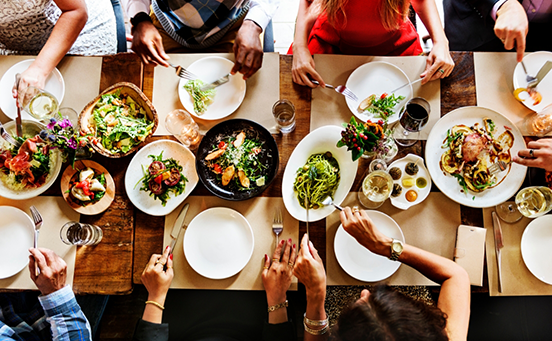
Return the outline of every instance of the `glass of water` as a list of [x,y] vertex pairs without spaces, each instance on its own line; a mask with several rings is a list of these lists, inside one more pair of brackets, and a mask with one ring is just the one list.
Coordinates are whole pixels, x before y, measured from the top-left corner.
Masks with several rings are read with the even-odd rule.
[[172,134],[185,146],[193,150],[198,146],[201,139],[201,136],[199,132],[199,127],[198,125],[187,111],[179,109],[174,110],[168,114],[165,120],[165,126],[168,131]]
[[295,109],[292,103],[289,100],[283,99],[276,102],[273,106],[272,111],[277,124],[279,131],[283,133],[288,133],[292,132],[295,128],[296,124],[295,117]]
[[97,245],[101,241],[103,237],[103,233],[100,227],[95,225],[82,223],[74,221],[70,221],[63,225],[60,231],[60,235],[61,239],[65,244],[72,245],[87,245],[85,246]]

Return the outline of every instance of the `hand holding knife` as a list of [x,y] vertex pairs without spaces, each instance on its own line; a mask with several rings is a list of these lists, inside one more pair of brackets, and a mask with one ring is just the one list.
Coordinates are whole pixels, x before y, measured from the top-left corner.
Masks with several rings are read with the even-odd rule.
[[188,211],[189,207],[189,203],[185,204],[178,216],[176,220],[172,230],[170,234],[171,241],[170,244],[170,251],[169,255],[172,254],[177,241],[181,231],[187,228],[187,224],[184,224],[184,220]]

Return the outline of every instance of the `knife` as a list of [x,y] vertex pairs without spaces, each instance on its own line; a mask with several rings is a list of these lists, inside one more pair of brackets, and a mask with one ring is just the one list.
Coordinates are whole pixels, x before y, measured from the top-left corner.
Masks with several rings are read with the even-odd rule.
[[184,224],[184,220],[186,216],[187,212],[189,208],[189,203],[185,204],[178,216],[176,220],[172,230],[170,234],[170,236],[172,240],[170,244],[170,254],[172,254],[180,233],[181,231],[187,227],[188,226]]
[[499,293],[502,293],[502,289],[501,268],[501,249],[504,247],[501,225],[496,212],[492,211],[493,224],[494,238],[496,255],[498,270],[498,289]]
[[529,88],[535,88],[549,72],[552,68],[552,61],[546,61],[546,62],[541,68],[538,72],[536,76],[536,81],[530,83]]
[[414,85],[414,84],[419,82],[423,80],[421,77],[420,79],[407,83],[406,83],[399,87],[389,92],[388,93],[388,94],[392,94],[401,89],[409,85]]
[[228,82],[231,75],[230,73],[229,73],[218,79],[212,83],[203,85],[200,89],[201,91],[205,91],[213,89]]
[[304,202],[306,210],[306,222],[307,238],[308,242],[310,240],[309,229],[309,204],[307,196],[305,196]]
[[18,72],[15,76],[15,83],[17,91],[16,104],[17,109],[16,126],[16,133],[18,137],[22,137],[22,124],[21,113],[21,109],[19,101],[19,91],[20,75]]

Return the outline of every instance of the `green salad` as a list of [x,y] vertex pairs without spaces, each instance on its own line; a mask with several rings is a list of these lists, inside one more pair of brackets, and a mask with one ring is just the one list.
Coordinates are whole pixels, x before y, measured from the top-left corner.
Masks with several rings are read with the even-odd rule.
[[102,95],[100,100],[96,105],[93,111],[93,116],[96,128],[96,135],[103,147],[113,153],[125,153],[146,139],[152,132],[154,126],[154,122],[148,119],[146,111],[128,95],[124,95],[118,91],[112,94]]
[[216,93],[216,89],[205,90],[207,91],[201,91],[200,89],[204,84],[204,82],[198,79],[188,81],[184,86],[185,90],[189,93],[192,98],[195,113],[199,115],[203,114],[207,109],[207,108],[212,102]]
[[395,94],[388,95],[387,93],[384,93],[379,97],[374,94],[371,95],[361,102],[359,106],[359,110],[363,112],[371,113],[377,118],[381,118],[386,121],[390,116],[394,114],[394,108],[399,102],[405,98],[404,96],[395,96]]

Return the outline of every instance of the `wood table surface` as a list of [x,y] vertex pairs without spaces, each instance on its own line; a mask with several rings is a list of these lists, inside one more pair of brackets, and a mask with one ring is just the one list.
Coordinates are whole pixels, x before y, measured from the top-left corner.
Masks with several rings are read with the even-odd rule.
[[[153,253],[161,253],[163,246],[164,217],[152,217],[138,210],[130,202],[124,190],[124,175],[133,155],[118,159],[109,159],[96,154],[92,159],[103,165],[113,176],[116,188],[116,195],[112,206],[102,214],[91,216],[81,216],[81,221],[95,224],[101,227],[104,233],[103,241],[95,247],[78,247],[73,290],[80,294],[126,294],[131,292],[134,284],[141,284],[140,277],[144,267]],[[281,186],[284,169],[295,146],[309,133],[311,92],[310,88],[294,84],[291,76],[292,56],[280,54],[280,98],[291,100],[295,106],[297,123],[295,131],[291,133],[274,135],[280,152],[280,165],[278,174],[270,187],[262,193],[263,196],[281,197]],[[452,52],[456,66],[451,76],[441,81],[441,116],[459,107],[476,105],[476,97],[473,52]],[[143,65],[135,54],[120,54],[103,58],[100,86],[100,91],[117,82],[126,81],[136,84],[151,100],[153,91],[153,66]],[[325,220],[310,223],[311,239],[324,261],[326,257]],[[461,206],[462,224],[478,226],[483,226],[482,210]],[[424,155],[425,142],[419,141],[414,146],[400,149],[397,159],[409,153]],[[361,177],[368,164],[366,160],[361,159],[353,188],[359,188]],[[190,195],[211,195],[200,182]],[[61,195],[59,183],[50,188],[44,195]],[[307,231],[304,223],[300,223],[300,237]],[[152,137],[151,141],[166,138],[174,140],[173,136]],[[434,185],[431,191],[439,191]],[[268,107],[274,103],[265,103]]]

